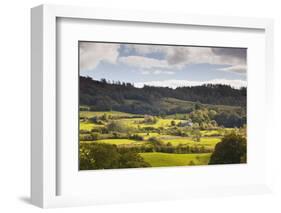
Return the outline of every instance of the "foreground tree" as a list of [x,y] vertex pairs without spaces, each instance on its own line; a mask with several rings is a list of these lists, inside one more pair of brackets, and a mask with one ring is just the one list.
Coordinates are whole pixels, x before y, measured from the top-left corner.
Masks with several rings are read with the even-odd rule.
[[246,163],[246,155],[247,149],[246,138],[234,132],[231,133],[227,135],[226,135],[222,138],[221,142],[216,145],[215,150],[212,155],[209,164],[231,164]]
[[80,169],[82,170],[103,169],[126,168],[150,167],[150,164],[146,163],[142,157],[138,153],[133,150],[124,148],[119,148],[115,145],[99,143],[95,143],[91,144],[85,144],[81,145],[80,150]]
[[80,151],[80,168],[81,170],[100,169],[109,169],[118,168],[119,166],[119,161],[120,155],[117,151],[117,147],[115,145],[96,143],[92,144],[86,144],[81,146]]

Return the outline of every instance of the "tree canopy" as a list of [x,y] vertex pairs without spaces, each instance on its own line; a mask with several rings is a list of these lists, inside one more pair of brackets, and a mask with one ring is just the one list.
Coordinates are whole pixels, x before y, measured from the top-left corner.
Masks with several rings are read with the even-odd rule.
[[225,135],[222,139],[222,141],[216,144],[215,149],[211,157],[209,164],[233,164],[246,163],[246,153],[247,151],[246,138],[241,135],[234,132],[231,133],[227,135]]

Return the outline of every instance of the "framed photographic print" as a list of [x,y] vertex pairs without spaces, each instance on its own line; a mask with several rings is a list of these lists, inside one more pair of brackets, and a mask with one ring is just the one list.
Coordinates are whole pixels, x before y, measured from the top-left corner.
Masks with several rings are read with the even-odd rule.
[[111,43],[90,41],[79,41],[79,135],[79,170],[108,169],[184,166],[223,164],[238,164],[247,162],[246,112],[247,92],[246,86],[247,68],[246,64],[247,54],[247,49],[234,47],[213,47],[125,43]]
[[34,204],[43,207],[69,206],[124,202],[138,202],[148,200],[162,200],[214,195],[224,195],[262,193],[270,191],[270,163],[268,153],[270,140],[269,115],[273,104],[271,96],[273,72],[272,63],[272,20],[266,19],[205,16],[194,16],[183,14],[166,14],[135,11],[102,10],[100,9],[44,5],[32,9],[32,172],[31,197]]

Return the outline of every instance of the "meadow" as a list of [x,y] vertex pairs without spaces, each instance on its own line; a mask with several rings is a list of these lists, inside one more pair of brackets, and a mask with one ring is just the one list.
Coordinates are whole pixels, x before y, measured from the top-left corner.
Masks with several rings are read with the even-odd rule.
[[80,150],[86,144],[109,144],[117,146],[117,148],[125,148],[137,151],[144,161],[153,167],[172,166],[203,165],[208,165],[211,154],[215,148],[216,144],[220,142],[223,135],[234,130],[233,128],[221,128],[217,126],[213,126],[207,129],[195,131],[192,123],[182,119],[178,119],[178,114],[166,116],[153,116],[143,115],[113,111],[101,111],[97,112],[91,111],[80,111]]

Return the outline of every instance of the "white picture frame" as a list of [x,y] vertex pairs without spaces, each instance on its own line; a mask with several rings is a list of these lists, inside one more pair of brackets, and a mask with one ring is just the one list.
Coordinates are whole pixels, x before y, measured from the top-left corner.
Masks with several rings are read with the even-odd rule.
[[[232,185],[223,184],[220,186],[200,187],[195,184],[195,188],[183,188],[182,190],[175,187],[170,189],[171,195],[168,195],[162,191],[155,188],[155,192],[151,192],[151,196],[146,196],[139,194],[134,195],[130,194],[121,196],[117,193],[105,193],[102,195],[58,195],[59,174],[61,169],[58,165],[59,153],[57,149],[57,109],[58,105],[57,94],[57,89],[60,83],[57,78],[57,21],[59,18],[70,19],[112,21],[140,23],[152,23],[157,25],[178,26],[195,26],[234,29],[252,29],[264,31],[265,51],[265,67],[262,72],[266,78],[264,79],[265,87],[263,91],[265,95],[265,99],[264,105],[267,109],[267,115],[263,118],[265,123],[269,123],[271,110],[273,106],[271,91],[273,91],[273,21],[270,19],[264,19],[233,17],[223,17],[166,13],[156,13],[141,11],[129,11],[106,9],[65,6],[42,5],[31,9],[31,39],[32,43],[31,50],[32,61],[31,80],[31,95],[32,99],[31,108],[31,141],[31,200],[33,204],[44,208],[83,205],[88,205],[104,203],[129,202],[137,202],[145,200],[157,200],[174,199],[203,196],[246,194],[269,192],[271,185],[271,179],[269,154],[265,155],[265,165],[263,169],[258,172],[264,172],[265,178],[258,183],[253,184],[237,182]],[[268,147],[270,135],[270,131],[267,124],[266,128],[264,145]],[[137,174],[144,173],[140,169]],[[160,171],[164,172],[169,170],[165,169]],[[108,175],[114,175],[109,172]]]

